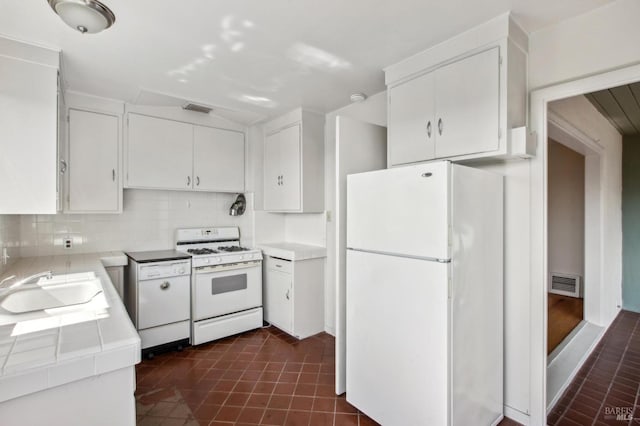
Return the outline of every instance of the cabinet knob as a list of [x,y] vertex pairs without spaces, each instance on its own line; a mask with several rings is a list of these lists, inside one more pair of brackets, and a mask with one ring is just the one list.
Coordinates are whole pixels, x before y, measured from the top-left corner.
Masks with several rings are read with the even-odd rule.
[[441,118],[439,118],[438,123],[438,129],[439,135],[442,135],[443,131],[443,122]]
[[168,281],[164,281],[160,286],[161,291],[162,290],[166,290],[170,287],[170,283]]
[[429,120],[426,127],[428,138],[431,138],[432,128],[431,121]]
[[196,186],[199,186],[200,184],[200,180],[199,176],[196,176]]
[[116,173],[115,174],[115,169],[112,169],[112,181],[116,182],[115,181]]
[[191,184],[191,178],[189,175],[187,178],[187,186],[190,186]]
[[290,300],[290,290],[287,290],[286,295],[286,299],[289,300]]

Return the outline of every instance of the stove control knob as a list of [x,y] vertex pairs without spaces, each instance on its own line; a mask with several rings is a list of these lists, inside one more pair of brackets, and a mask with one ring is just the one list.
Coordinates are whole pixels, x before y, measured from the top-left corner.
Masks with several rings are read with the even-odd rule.
[[208,263],[206,264],[210,263],[210,259],[204,259],[204,263]]
[[219,262],[223,260],[222,259],[221,257],[217,257],[216,260],[217,261]]
[[242,256],[241,254],[239,257],[239,260],[243,260],[244,258],[243,254]]
[[177,272],[180,274],[183,274],[185,271],[185,269],[181,267],[182,268],[179,268]]

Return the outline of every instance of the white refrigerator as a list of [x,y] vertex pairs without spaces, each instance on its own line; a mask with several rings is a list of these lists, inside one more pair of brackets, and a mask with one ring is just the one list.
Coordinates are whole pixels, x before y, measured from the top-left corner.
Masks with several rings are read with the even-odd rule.
[[502,419],[503,407],[503,176],[444,161],[351,175],[347,179],[346,364],[346,398],[353,405],[384,426],[427,425],[495,425]]

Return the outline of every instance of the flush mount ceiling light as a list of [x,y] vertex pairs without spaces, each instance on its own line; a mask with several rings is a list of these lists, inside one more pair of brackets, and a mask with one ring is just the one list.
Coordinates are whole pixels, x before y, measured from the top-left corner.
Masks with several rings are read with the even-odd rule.
[[367,98],[366,94],[362,93],[355,93],[350,96],[350,98],[351,102],[355,103],[362,102],[367,99]]
[[49,4],[56,14],[58,14],[63,21],[72,28],[82,33],[97,33],[110,27],[115,21],[115,16],[109,8],[97,0],[48,0]]

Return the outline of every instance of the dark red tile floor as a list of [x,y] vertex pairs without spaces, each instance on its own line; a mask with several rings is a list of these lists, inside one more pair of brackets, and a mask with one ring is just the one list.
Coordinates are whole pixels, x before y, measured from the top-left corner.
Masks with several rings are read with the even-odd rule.
[[[246,333],[200,346],[187,348],[182,352],[173,352],[160,355],[151,360],[145,360],[137,366],[137,425],[257,425],[303,425],[307,426],[376,425],[373,421],[348,403],[343,396],[336,396],[334,390],[335,373],[334,338],[324,333],[299,341],[271,327]],[[514,425],[506,421],[502,425]]]
[[572,383],[548,416],[548,424],[552,426],[601,425],[640,425],[640,402],[638,398],[640,379],[640,314],[622,311],[607,332],[583,366]]

